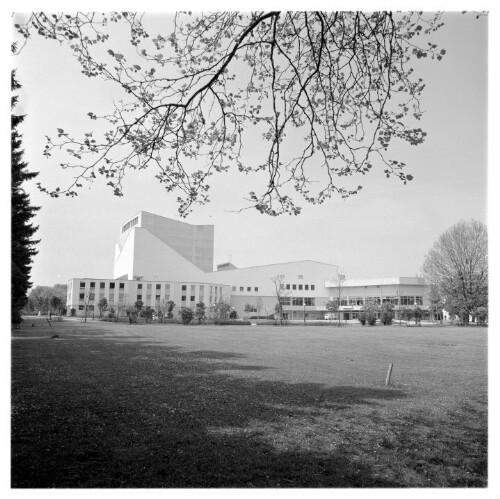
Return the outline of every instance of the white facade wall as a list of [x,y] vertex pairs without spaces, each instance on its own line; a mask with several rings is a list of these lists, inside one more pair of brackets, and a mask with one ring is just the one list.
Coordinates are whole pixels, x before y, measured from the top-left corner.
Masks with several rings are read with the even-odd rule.
[[169,300],[175,301],[174,315],[182,307],[194,308],[198,302],[203,301],[207,307],[220,299],[230,300],[230,290],[228,286],[208,282],[170,281],[140,281],[105,279],[83,278],[73,278],[68,282],[67,303],[68,314],[74,308],[78,316],[83,316],[85,304],[89,305],[87,310],[94,308],[94,315],[99,316],[97,304],[101,298],[105,297],[108,301],[109,306],[116,310],[120,307],[132,306],[138,300],[143,301],[144,307],[148,306],[155,308]]

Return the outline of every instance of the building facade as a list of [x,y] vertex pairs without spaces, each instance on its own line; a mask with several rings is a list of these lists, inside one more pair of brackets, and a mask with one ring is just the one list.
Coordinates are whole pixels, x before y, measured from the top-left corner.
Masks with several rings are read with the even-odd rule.
[[324,320],[329,300],[339,304],[341,318],[347,320],[356,319],[363,307],[370,303],[378,305],[389,302],[398,310],[404,307],[418,306],[424,310],[428,308],[427,287],[421,278],[402,277],[364,280],[348,280],[340,288],[331,280],[337,271],[337,266],[308,260],[239,268],[229,262],[218,265],[217,270],[213,270],[214,229],[213,225],[192,225],[141,211],[122,225],[115,253],[113,279],[73,278],[68,283],[67,308],[82,316],[87,309],[96,314],[99,300],[105,297],[111,307],[120,310],[132,305],[138,300],[153,308],[163,307],[171,299],[176,305],[174,312],[183,307],[195,307],[199,301],[209,307],[219,300],[227,300],[239,317],[269,317],[274,315],[278,301],[287,320]]

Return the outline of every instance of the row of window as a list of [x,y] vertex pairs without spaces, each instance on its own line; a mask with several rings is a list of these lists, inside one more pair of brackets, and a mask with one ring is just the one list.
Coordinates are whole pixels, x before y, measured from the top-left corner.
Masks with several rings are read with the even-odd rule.
[[315,298],[307,297],[280,297],[279,300],[280,304],[284,306],[315,306]]
[[315,289],[315,285],[311,284],[312,285],[304,284],[286,284],[285,288],[288,290],[303,290],[307,291],[309,290],[314,291]]
[[[244,292],[245,290],[245,286],[240,286],[239,289],[240,292]],[[247,292],[252,292],[252,288],[251,286],[247,286],[246,289]],[[254,288],[254,292],[258,292],[259,290],[259,289],[256,285]],[[237,286],[232,286],[232,291],[236,291],[237,290]]]
[[[423,305],[423,300],[422,296],[412,296],[390,297],[371,296],[365,298],[361,297],[357,297],[341,298],[340,302],[340,306],[363,306],[366,304],[381,305],[381,303],[390,303],[394,305]],[[333,301],[336,301],[336,298],[333,298]]]
[[[101,289],[105,289],[106,282],[100,282],[99,284],[99,288]],[[80,281],[80,288],[85,288],[86,286],[86,282],[84,281]],[[115,282],[110,282],[109,284],[109,288],[111,289],[115,289]],[[96,282],[90,282],[90,288],[92,289],[96,287]],[[124,287],[125,283],[121,282],[119,284],[119,289],[124,289]]]
[[122,227],[122,233],[123,233],[131,227],[136,225],[138,222],[138,217],[135,217],[134,219],[130,221]]

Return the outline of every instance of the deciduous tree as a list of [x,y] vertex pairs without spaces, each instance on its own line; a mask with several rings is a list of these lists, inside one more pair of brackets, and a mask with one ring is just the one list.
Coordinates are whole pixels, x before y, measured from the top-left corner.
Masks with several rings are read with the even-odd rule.
[[[48,158],[58,151],[65,153],[61,166],[73,171],[74,182],[68,186],[39,188],[53,196],[74,196],[84,183],[102,175],[118,197],[122,195],[122,179],[129,170],[150,168],[168,191],[178,192],[179,212],[183,217],[196,205],[208,202],[211,176],[234,168],[245,175],[254,173],[261,181],[257,190],[249,192],[246,205],[270,215],[300,213],[300,202],[321,203],[334,194],[346,198],[361,191],[357,181],[347,181],[347,177],[364,175],[374,168],[381,168],[387,177],[395,176],[405,183],[413,177],[405,171],[405,162],[387,157],[390,144],[396,139],[418,146],[427,135],[417,124],[421,117],[420,98],[425,85],[411,67],[414,60],[428,57],[439,61],[446,52],[433,43],[432,35],[442,24],[440,14],[376,12],[269,12],[179,13],[162,23],[172,29],[156,34],[153,18],[130,12],[109,14],[79,13],[75,15],[35,13],[17,20],[17,33],[26,41],[37,34],[67,46],[77,58],[85,76],[102,78],[118,86],[123,93],[113,101],[113,109],[102,111],[89,109],[88,118],[101,122],[106,131],[99,136],[92,126],[81,138],[61,128],[47,140],[45,154]],[[255,159],[244,158],[241,153],[248,138],[257,134],[263,138],[262,146],[254,151]],[[112,38],[123,26],[131,43],[126,47]]]
[[423,269],[427,280],[439,290],[439,294],[443,298],[445,309],[449,312],[460,316],[464,324],[468,324],[470,315],[476,307],[488,306],[488,239],[486,226],[481,222],[474,220],[466,221],[462,220],[441,234],[425,258]]

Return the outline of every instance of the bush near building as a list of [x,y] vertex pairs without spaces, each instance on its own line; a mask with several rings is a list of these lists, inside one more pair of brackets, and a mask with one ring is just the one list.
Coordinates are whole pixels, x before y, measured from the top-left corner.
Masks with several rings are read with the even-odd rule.
[[194,315],[193,311],[189,308],[183,307],[179,312],[183,324],[190,324],[193,319]]
[[392,304],[388,303],[384,303],[381,308],[380,319],[382,324],[385,325],[391,325],[394,318],[394,308]]

